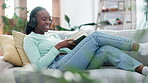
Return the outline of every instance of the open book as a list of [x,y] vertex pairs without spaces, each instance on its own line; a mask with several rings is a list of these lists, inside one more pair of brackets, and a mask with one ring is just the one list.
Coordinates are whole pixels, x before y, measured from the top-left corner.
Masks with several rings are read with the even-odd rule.
[[69,39],[76,39],[82,36],[83,35],[87,36],[88,34],[85,30],[81,30],[77,32],[68,38]]
[[69,39],[73,39],[76,40],[72,42],[76,44],[77,44],[87,36],[88,34],[85,30],[81,30],[75,33],[75,34],[68,38]]

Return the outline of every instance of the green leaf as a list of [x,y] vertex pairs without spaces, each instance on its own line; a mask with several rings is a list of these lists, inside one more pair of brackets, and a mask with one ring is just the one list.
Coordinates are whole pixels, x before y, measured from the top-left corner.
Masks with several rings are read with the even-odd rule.
[[15,7],[15,9],[17,9],[24,10],[28,8],[24,7]]
[[146,3],[148,3],[148,0],[145,0]]
[[97,24],[95,23],[85,23],[87,24],[83,24],[79,26],[84,26],[91,25],[92,26]]
[[69,18],[66,14],[65,16],[65,21],[66,19],[67,23],[70,23],[70,19]]
[[3,3],[3,5],[1,5],[2,9],[6,9],[7,8],[6,3]]
[[65,19],[69,26],[70,27],[71,27],[70,24],[70,18],[66,15],[65,14]]
[[95,23],[85,23],[87,24],[83,24],[79,26],[79,30],[82,26],[89,26],[87,25],[93,26],[97,24]]
[[69,30],[58,25],[57,25],[54,27],[61,31],[71,31]]
[[4,34],[8,32],[8,28],[10,27],[7,26],[2,27],[4,28],[3,31]]
[[79,26],[73,26],[75,27],[71,28],[71,31],[73,31],[79,28]]

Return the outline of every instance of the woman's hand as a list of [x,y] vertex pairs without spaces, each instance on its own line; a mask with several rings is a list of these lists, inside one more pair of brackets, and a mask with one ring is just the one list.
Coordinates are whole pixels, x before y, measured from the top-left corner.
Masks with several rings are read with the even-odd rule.
[[72,42],[75,40],[71,39],[67,39],[69,40],[65,40],[61,42],[60,42],[56,45],[54,46],[59,50],[61,48],[67,48],[71,49],[77,45]]

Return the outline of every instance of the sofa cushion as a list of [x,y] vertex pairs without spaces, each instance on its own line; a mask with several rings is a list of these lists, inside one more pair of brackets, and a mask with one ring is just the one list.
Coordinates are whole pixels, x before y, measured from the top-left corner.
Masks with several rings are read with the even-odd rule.
[[112,69],[107,67],[107,69],[101,69],[91,70],[89,71],[90,77],[90,79],[97,80],[97,82],[95,83],[143,83],[143,81],[145,77],[145,76],[136,72],[127,71],[119,69]]
[[0,46],[0,56],[3,56],[2,49]]
[[13,37],[10,35],[0,35],[0,47],[2,48],[2,52],[4,57],[4,60],[10,63],[18,66],[22,66],[22,63],[17,51],[15,47],[15,43]]
[[[58,34],[61,39],[69,38],[78,32],[79,31],[55,31],[49,30],[48,33],[54,33]],[[87,35],[93,32],[92,30],[80,30],[82,34],[87,34]]]
[[6,70],[6,69],[14,67],[15,66],[10,63],[5,61],[4,60],[4,56],[0,56],[0,72]]
[[[26,82],[26,80],[30,82],[34,81],[40,83],[49,83],[47,82],[54,83],[61,83],[61,78],[63,78],[63,80],[68,81],[70,83],[143,83],[144,77],[146,77],[138,73],[134,72],[127,71],[118,69],[100,69],[85,71],[62,71],[54,69],[46,69],[48,70],[43,70],[39,72],[21,71],[16,71],[14,72],[15,80],[18,83],[22,83]],[[62,82],[64,83],[64,81]]]
[[127,38],[129,38],[133,39],[133,41],[141,43],[148,42],[148,29],[141,29],[139,30],[103,30],[99,31],[102,32],[113,35],[120,36]]
[[12,32],[13,38],[14,36],[15,45],[19,54],[20,57],[22,61],[23,65],[30,63],[30,62],[24,51],[23,44],[24,38],[26,35],[20,32],[13,30]]

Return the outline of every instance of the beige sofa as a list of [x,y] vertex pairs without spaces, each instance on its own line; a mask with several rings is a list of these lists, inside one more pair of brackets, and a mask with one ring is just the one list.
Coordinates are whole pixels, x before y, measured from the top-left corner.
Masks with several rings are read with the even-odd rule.
[[[19,67],[13,64],[17,64],[10,58],[14,58],[13,57],[9,55],[9,57],[5,53],[5,56],[0,56],[0,73],[1,71],[0,78],[0,83],[41,83],[39,82],[46,83],[50,83],[48,82],[55,83],[59,83],[60,80],[56,80],[61,78],[63,78],[62,77],[69,81],[75,82],[78,83],[84,83],[82,82],[88,83],[94,82],[92,83],[148,83],[148,76],[145,76],[135,72],[127,71],[115,68],[114,66],[109,63],[107,63],[100,69],[91,70],[87,71],[83,71],[82,70],[83,74],[75,72],[72,73],[68,71],[50,70],[40,70],[42,71],[35,70],[31,64],[27,64],[29,63],[28,61],[24,62],[23,61],[21,58],[23,58],[25,58],[20,55],[19,54],[22,54],[19,52],[21,48],[21,52],[23,49],[15,44],[17,44],[15,40],[14,35],[10,37],[14,38],[14,43],[10,43],[15,45],[13,46],[16,47],[16,52],[18,52],[18,55],[17,59],[19,59],[20,58],[20,61],[21,62],[17,61],[21,67]],[[128,38],[132,38],[134,41],[139,42],[148,42],[148,29],[143,29],[145,30],[130,30],[114,31],[108,30],[110,31],[100,31],[102,32],[114,35],[121,36]],[[145,57],[135,52],[125,52],[127,53],[134,58],[141,62],[145,65],[148,66],[148,56]],[[50,32],[59,34],[59,35],[63,40],[65,37],[69,37],[75,33],[77,31],[48,31]],[[20,34],[24,36],[22,37],[21,35],[20,42],[22,42],[23,38],[26,35],[22,34]],[[91,33],[93,31],[88,31],[88,33]],[[1,50],[3,50],[3,49],[2,45],[1,46]],[[85,75],[81,77],[80,75],[83,75],[84,73]],[[85,78],[86,74],[88,76]],[[2,41],[1,39],[0,37],[0,41]],[[19,50],[18,51],[18,46],[19,48]],[[9,48],[11,48],[10,46]],[[66,83],[66,81],[64,82]]]

